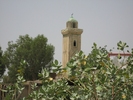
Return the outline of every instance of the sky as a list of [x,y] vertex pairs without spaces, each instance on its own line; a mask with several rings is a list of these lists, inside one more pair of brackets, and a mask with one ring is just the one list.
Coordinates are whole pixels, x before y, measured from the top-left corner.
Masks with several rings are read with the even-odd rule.
[[117,46],[117,44],[120,40],[127,43],[130,47],[130,49],[133,48],[133,0],[0,0],[0,47],[1,45],[3,51],[5,51],[8,46],[7,43],[10,41],[14,41],[14,42],[18,39],[20,35],[24,35],[29,34],[30,37],[35,37],[40,34],[42,34],[46,37],[48,38],[48,43],[52,44],[55,48],[55,53],[54,58],[60,61],[61,63],[62,59],[62,37],[61,30],[66,28],[66,23],[71,16],[72,12],[73,13],[73,17],[78,21],[78,27],[83,30],[82,38],[81,43],[81,49],[87,54],[91,52],[92,48],[91,48],[94,42],[99,46],[103,46],[107,45],[108,50],[113,48],[114,46],[114,52],[116,52],[115,50]]

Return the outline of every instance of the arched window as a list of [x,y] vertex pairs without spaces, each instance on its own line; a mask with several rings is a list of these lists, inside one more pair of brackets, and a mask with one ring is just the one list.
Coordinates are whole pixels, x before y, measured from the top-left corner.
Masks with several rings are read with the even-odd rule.
[[73,46],[76,46],[76,41],[74,39]]
[[73,28],[76,28],[76,25],[73,21]]

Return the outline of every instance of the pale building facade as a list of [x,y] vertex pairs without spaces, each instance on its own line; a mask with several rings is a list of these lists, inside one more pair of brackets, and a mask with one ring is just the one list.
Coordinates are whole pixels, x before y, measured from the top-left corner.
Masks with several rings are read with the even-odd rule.
[[63,44],[62,42],[63,47],[62,50],[63,48],[62,53],[62,63],[63,67],[65,67],[67,63],[75,53],[79,52],[81,49],[81,35],[83,31],[83,29],[79,29],[78,26],[78,21],[73,18],[73,17],[72,15],[66,23],[66,29],[61,30],[61,32],[63,36]]

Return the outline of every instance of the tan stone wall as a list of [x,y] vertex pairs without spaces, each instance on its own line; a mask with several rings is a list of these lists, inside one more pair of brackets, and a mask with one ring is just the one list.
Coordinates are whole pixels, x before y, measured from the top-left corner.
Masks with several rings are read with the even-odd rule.
[[66,64],[69,59],[69,37],[67,36],[63,36],[63,48],[62,61],[63,66],[64,68]]
[[[67,28],[61,31],[63,36],[63,41],[62,46],[63,44],[62,48],[63,46],[62,50],[63,54],[62,52],[62,63],[63,67],[65,67],[67,63],[72,57],[73,55],[74,57],[75,53],[79,52],[81,49],[81,35],[83,31],[82,29],[74,28]],[[76,46],[74,46],[74,41],[76,41]]]

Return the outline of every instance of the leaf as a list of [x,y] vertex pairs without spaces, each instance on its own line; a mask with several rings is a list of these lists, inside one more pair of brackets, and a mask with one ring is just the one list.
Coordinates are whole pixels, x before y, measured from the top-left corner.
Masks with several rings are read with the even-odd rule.
[[119,58],[117,59],[121,59],[121,55],[119,53],[117,57]]
[[84,72],[85,71],[86,72],[92,69],[90,68],[85,68]]
[[95,70],[98,68],[95,67],[91,67],[93,68],[89,68]]
[[6,90],[2,90],[0,91],[7,92],[7,90]]
[[79,56],[82,56],[83,52],[81,50],[79,53]]
[[108,71],[105,73],[110,74],[112,74]]
[[58,65],[58,60],[55,60],[55,65]]
[[97,55],[97,58],[100,59],[101,58],[100,55]]
[[102,89],[102,85],[101,87],[100,85],[96,87],[96,89],[99,93]]
[[97,47],[97,44],[95,43],[92,44],[96,47]]

